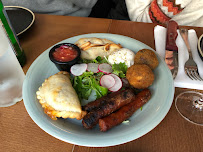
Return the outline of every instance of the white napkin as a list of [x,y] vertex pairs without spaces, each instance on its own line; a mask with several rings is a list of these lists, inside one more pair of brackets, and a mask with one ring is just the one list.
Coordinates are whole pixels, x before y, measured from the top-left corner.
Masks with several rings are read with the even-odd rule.
[[[203,81],[193,80],[192,80],[185,74],[184,69],[184,65],[187,60],[188,60],[189,56],[188,51],[184,42],[179,32],[179,30],[177,30],[178,34],[178,36],[176,40],[176,44],[178,48],[178,56],[179,64],[178,73],[174,81],[174,86],[176,87],[187,88],[203,90]],[[156,51],[164,60],[165,53],[166,33],[166,28],[162,26],[157,25],[154,29],[154,34]],[[198,67],[198,70],[201,77],[203,78],[203,62],[200,58],[198,54],[197,45],[198,39],[195,30],[192,29],[188,31],[188,36],[189,42],[192,52],[193,58],[195,61]]]

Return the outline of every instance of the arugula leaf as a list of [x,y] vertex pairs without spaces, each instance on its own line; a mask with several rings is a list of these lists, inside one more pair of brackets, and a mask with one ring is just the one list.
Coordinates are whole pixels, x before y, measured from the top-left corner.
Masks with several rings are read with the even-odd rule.
[[85,64],[92,63],[98,63],[99,64],[104,63],[108,63],[107,58],[103,58],[103,60],[99,55],[97,58],[92,60],[85,59],[81,59],[77,62],[80,63],[87,63]]
[[142,112],[143,107],[139,108],[141,109]]
[[127,70],[127,65],[124,63],[120,62],[119,64],[114,64],[112,65],[113,73],[120,77],[120,78],[124,78],[127,76],[125,75]]
[[100,78],[105,74],[102,72],[97,72],[99,73],[95,73],[95,79],[98,81],[100,81]]
[[102,97],[103,96],[107,95],[108,91],[108,89],[99,85],[99,81],[97,81],[94,79],[93,78],[93,82],[92,89],[96,92],[97,98],[97,99]]
[[82,98],[87,100],[89,97],[92,91],[92,89],[90,88],[88,89],[84,89],[82,94]]
[[92,90],[90,89],[91,83],[91,78],[90,78],[93,74],[93,72],[84,72],[83,75],[79,76],[75,76],[73,79],[73,87],[77,93],[79,97],[79,99],[88,99],[89,95],[90,95]]
[[99,64],[104,63],[108,63],[108,61],[106,57],[103,58],[103,59],[99,56],[95,59],[97,60]]
[[80,60],[78,62],[79,64],[84,63],[88,64],[89,63],[95,63],[91,61],[93,60],[81,59],[80,57]]
[[99,85],[100,77],[104,74],[99,73],[95,74],[92,72],[84,72],[83,74],[79,76],[75,76],[72,81],[73,85],[73,87],[78,95],[78,96],[80,100],[85,99],[87,100],[89,97],[93,89],[96,93],[97,97],[97,99],[107,94],[108,93],[108,89],[103,87]]
[[97,60],[99,62],[103,61],[102,60],[101,56],[99,56],[94,60]]

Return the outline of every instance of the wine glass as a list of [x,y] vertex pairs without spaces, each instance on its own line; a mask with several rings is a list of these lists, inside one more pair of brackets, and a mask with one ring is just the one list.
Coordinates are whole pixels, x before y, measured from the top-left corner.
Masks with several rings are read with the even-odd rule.
[[175,100],[175,106],[177,110],[183,118],[184,118],[188,121],[197,125],[199,125],[203,126],[203,93],[198,92],[194,91],[187,91],[178,95]]

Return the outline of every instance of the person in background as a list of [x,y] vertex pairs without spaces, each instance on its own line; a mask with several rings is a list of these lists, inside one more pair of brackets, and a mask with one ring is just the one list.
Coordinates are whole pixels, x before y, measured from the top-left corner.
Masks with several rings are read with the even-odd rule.
[[104,18],[114,19],[121,20],[130,20],[130,18],[129,18],[125,2],[125,0],[98,0],[94,7],[93,7],[91,12],[89,16],[89,17]]
[[203,27],[203,0],[2,0],[4,5],[13,5],[22,6],[32,10],[33,12],[38,13],[75,16],[105,18],[121,20],[129,20],[137,22],[144,22],[164,24],[171,19],[177,22],[179,25]]
[[36,13],[50,14],[59,15],[78,16],[85,17],[89,16],[93,6],[96,4],[97,0],[2,0],[4,6],[20,6],[25,7]]
[[180,25],[192,26],[196,26],[203,27],[203,0],[98,0],[96,4],[93,8],[91,14],[90,12],[90,17],[108,18],[113,19],[125,20],[129,20],[139,22],[143,22],[165,24],[166,21],[170,20],[174,20]]
[[203,27],[203,0],[125,0],[129,17],[131,21],[142,22],[151,22],[163,24],[171,19],[175,21],[180,25],[193,26]]

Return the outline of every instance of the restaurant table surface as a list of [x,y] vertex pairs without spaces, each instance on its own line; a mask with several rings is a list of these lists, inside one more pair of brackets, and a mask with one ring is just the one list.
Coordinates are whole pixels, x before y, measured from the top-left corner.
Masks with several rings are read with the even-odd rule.
[[[203,152],[203,127],[190,123],[181,117],[175,108],[174,101],[168,113],[161,123],[151,131],[145,135],[133,141],[120,145],[100,148],[86,147],[70,144],[55,138],[48,134],[38,127],[28,114],[24,106],[23,101],[21,101],[11,107],[0,108],[0,152],[19,152],[23,151],[28,152],[44,152],[48,151],[61,152],[129,152],[196,152]],[[149,23],[142,23],[127,21],[107,19],[81,17],[61,16],[40,14],[36,14],[36,21],[30,29],[19,37],[21,45],[25,52],[27,58],[27,62],[23,69],[25,73],[26,73],[33,61],[44,51],[51,46],[65,39],[78,35],[90,33],[109,33],[118,34],[131,37],[142,42],[155,49],[153,31],[155,24]],[[185,27],[187,28],[191,28],[196,30],[198,37],[203,33],[203,28],[197,27]],[[176,88],[174,97],[184,91],[190,90],[192,89]],[[203,92],[202,90],[198,90],[196,91]]]

